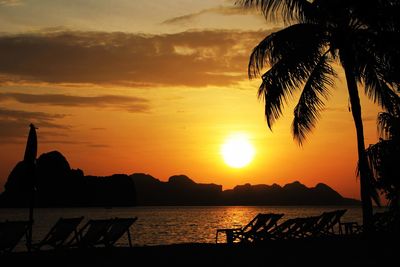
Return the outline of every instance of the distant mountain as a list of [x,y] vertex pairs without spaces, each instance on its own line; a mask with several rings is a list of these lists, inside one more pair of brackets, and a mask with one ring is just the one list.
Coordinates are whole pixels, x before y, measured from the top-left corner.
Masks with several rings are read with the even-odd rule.
[[[61,153],[56,150],[51,152],[42,154],[37,160],[36,179],[35,207],[62,207],[69,206],[73,207],[84,206],[129,206],[136,205],[136,194],[134,182],[127,175],[121,174],[117,174],[106,177],[84,176],[83,171],[79,169],[75,170],[70,168],[69,163]],[[30,193],[28,185],[32,177],[28,174],[21,160],[11,172],[5,185],[5,190],[0,196],[0,206],[13,207],[24,207],[28,206]]]
[[297,181],[296,181],[282,187],[276,184],[271,186],[265,185],[252,185],[248,184],[237,186],[231,190],[226,190],[222,193],[223,197],[222,203],[225,205],[360,205],[359,201],[354,199],[344,198],[338,193],[328,186],[324,184],[320,183],[315,187],[309,188]]
[[[155,205],[360,205],[358,200],[345,198],[325,184],[319,183],[315,187],[309,188],[297,181],[286,185],[282,187],[276,184],[270,185],[238,185],[232,189],[223,191],[221,185],[196,183],[185,175],[172,175],[166,183],[147,174],[137,173],[131,175],[119,174],[105,177],[85,176],[82,170],[71,169],[69,163],[61,153],[57,151],[41,154],[37,161],[35,206],[40,207],[114,206]],[[0,196],[0,207],[28,207],[29,195],[29,176],[23,162],[19,162],[10,174],[5,186],[5,190]]]
[[140,205],[220,205],[222,186],[214,184],[200,184],[196,183],[185,175],[177,175],[169,178],[168,182],[163,182],[147,174],[136,173],[130,176],[135,183],[137,194],[137,204]]

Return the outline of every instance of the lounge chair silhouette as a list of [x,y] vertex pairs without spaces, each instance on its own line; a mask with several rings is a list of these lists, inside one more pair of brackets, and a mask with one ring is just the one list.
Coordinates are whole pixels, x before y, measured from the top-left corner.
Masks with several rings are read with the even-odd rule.
[[131,225],[139,218],[136,217],[132,218],[113,218],[112,223],[107,232],[106,232],[101,240],[99,240],[99,244],[102,244],[107,247],[114,246],[117,241],[126,233],[127,234],[129,246],[132,247],[131,235],[130,230]]
[[0,254],[11,252],[17,245],[25,234],[26,238],[26,236],[29,229],[31,223],[28,221],[6,221],[4,222],[0,222]]
[[72,218],[60,218],[50,230],[46,236],[38,243],[32,245],[32,248],[39,251],[42,247],[49,246],[55,249],[63,247],[64,244],[73,232],[76,237],[77,235],[77,228],[83,219],[83,215],[82,217]]
[[260,232],[259,237],[258,235],[257,241],[276,240],[292,239],[305,237],[308,235],[309,231],[319,218],[320,217],[314,216],[312,217],[301,217],[288,219],[267,231]]
[[78,230],[77,235],[72,238],[66,245],[68,247],[76,247],[87,248],[94,247],[99,244],[101,244],[105,234],[106,234],[110,227],[114,219],[90,219],[84,226]]
[[[374,232],[382,234],[400,234],[400,213],[395,211],[385,211],[383,212],[377,212],[373,214],[372,223],[373,228]],[[364,231],[364,226],[359,224],[353,221],[351,222],[346,222],[340,223],[341,228],[341,232],[348,235],[357,234],[362,234]]]
[[216,234],[216,243],[218,243],[218,238],[220,233],[225,233],[226,237],[226,241],[230,244],[236,242],[254,242],[257,236],[260,231],[267,231],[271,228],[275,226],[277,222],[284,214],[265,213],[267,214],[259,213],[246,225],[243,227],[237,228],[233,228],[217,229]]
[[310,231],[310,233],[312,237],[328,236],[333,236],[337,234],[341,234],[341,219],[347,210],[345,209],[341,209],[343,210],[336,210],[327,212],[323,212],[320,216],[320,218]]
[[256,239],[257,241],[278,240],[290,239],[309,238],[323,236],[331,236],[336,234],[335,229],[338,229],[337,235],[340,233],[340,219],[347,210],[336,210],[329,212],[324,212],[320,215],[316,216],[300,217],[288,219],[279,224],[272,228],[268,229],[268,231],[260,231]]

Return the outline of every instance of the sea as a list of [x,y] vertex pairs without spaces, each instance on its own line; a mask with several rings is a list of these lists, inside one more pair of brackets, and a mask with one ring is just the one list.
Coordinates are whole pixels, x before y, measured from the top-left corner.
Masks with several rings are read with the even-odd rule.
[[[318,215],[325,211],[330,211],[341,209],[347,210],[342,218],[342,222],[351,221],[361,223],[362,219],[361,207],[357,206],[346,207],[326,206],[205,206],[147,206],[143,207],[124,207],[102,208],[34,208],[33,240],[37,242],[43,238],[60,217],[67,218],[85,216],[78,229],[82,227],[88,219],[101,219],[119,217],[138,217],[137,221],[130,228],[133,246],[144,246],[163,245],[181,243],[215,243],[216,237],[216,230],[222,228],[234,228],[244,226],[259,213],[283,213],[282,221],[291,218],[313,216]],[[28,209],[0,209],[0,221],[11,220],[28,220]],[[128,243],[127,235],[124,235],[117,245],[125,247]],[[25,250],[24,240],[21,240],[21,244],[17,245],[16,250]],[[377,212],[383,208],[375,208]],[[223,235],[219,241],[223,242]]]

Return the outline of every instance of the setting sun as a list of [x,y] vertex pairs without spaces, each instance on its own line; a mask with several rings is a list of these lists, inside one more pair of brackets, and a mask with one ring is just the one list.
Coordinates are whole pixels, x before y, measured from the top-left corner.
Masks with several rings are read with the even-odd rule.
[[222,146],[221,152],[225,163],[231,167],[236,168],[241,168],[247,166],[252,160],[254,156],[255,152],[254,148],[249,141],[247,136],[243,134],[235,134],[228,137],[225,142]]

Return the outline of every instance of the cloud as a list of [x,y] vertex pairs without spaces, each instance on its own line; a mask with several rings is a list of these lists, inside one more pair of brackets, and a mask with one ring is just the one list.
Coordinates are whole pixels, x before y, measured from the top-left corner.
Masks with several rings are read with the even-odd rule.
[[247,67],[248,59],[251,49],[268,33],[259,31],[254,32],[214,30],[216,31],[194,31],[162,35],[151,35],[120,33],[88,32],[65,32],[16,35],[0,37],[0,84],[33,83],[118,85],[132,87],[159,86],[192,86],[197,87],[210,85],[223,86],[232,85],[247,79]]
[[213,8],[205,9],[204,9],[198,12],[192,13],[186,15],[174,17],[169,19],[162,22],[162,24],[185,24],[191,22],[197,18],[203,15],[208,14],[231,15],[237,15],[260,14],[255,12],[256,11],[255,9],[245,8],[238,6],[221,6]]
[[[9,143],[20,142],[22,138],[26,138],[29,128],[29,123],[34,123],[37,127],[52,130],[68,130],[70,126],[57,123],[57,119],[58,120],[63,118],[67,116],[63,114],[52,114],[41,112],[34,112],[19,110],[15,110],[0,108],[0,143]],[[46,136],[52,136],[51,132],[47,132]]]
[[22,4],[22,1],[20,0],[0,0],[0,6],[17,6]]
[[0,101],[12,100],[26,104],[41,104],[57,106],[72,107],[114,107],[126,110],[130,112],[148,112],[150,108],[148,100],[144,98],[124,96],[112,95],[90,96],[76,96],[60,94],[36,94],[14,93],[0,93]]
[[109,148],[110,146],[109,145],[99,144],[88,144],[89,147],[94,148]]

